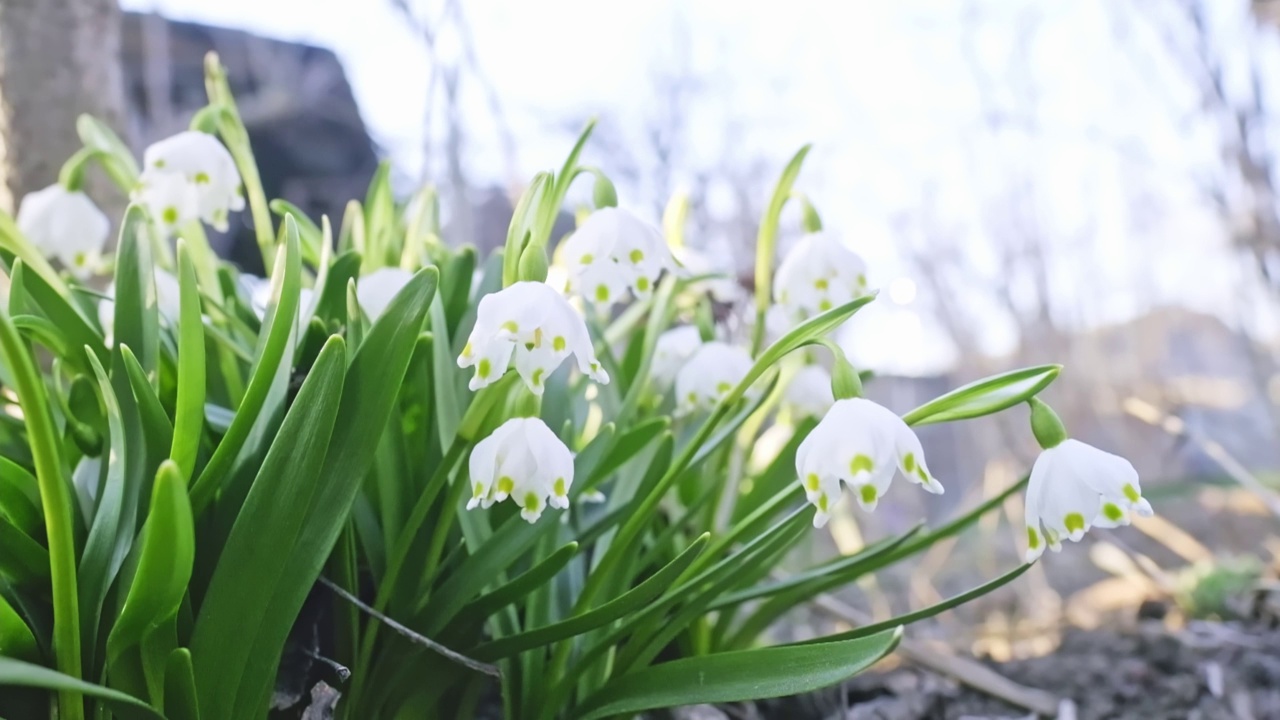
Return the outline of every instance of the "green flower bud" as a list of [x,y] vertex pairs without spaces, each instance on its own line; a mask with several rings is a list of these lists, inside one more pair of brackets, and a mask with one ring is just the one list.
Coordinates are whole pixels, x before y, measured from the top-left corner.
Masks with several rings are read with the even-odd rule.
[[522,281],[528,281],[545,282],[548,274],[549,262],[545,247],[531,242],[521,254],[518,269],[518,278]]
[[593,203],[597,209],[617,206],[617,195],[616,190],[612,182],[601,172],[596,171],[595,174],[595,181],[593,189]]
[[1039,445],[1046,450],[1055,447],[1063,442],[1069,436],[1060,418],[1052,408],[1034,396],[1028,400],[1031,411],[1030,419],[1032,431]]

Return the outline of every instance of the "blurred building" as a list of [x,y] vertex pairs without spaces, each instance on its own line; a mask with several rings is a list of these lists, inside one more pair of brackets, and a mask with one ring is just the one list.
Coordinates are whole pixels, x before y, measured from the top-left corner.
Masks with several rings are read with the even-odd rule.
[[[328,49],[260,37],[240,31],[169,20],[154,14],[125,13],[122,31],[122,53],[129,110],[127,140],[138,152],[152,142],[187,128],[191,116],[206,103],[203,70],[204,56],[211,50],[219,52],[252,144],[268,199],[286,198],[315,219],[326,213],[337,224],[349,199],[362,198],[377,167],[378,158],[339,59]],[[261,260],[244,212],[226,237],[212,238],[219,252],[250,271],[261,272]]]

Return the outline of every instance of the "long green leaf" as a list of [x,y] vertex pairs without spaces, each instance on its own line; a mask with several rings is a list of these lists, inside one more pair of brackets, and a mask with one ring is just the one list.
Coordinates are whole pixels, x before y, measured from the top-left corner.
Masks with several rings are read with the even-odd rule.
[[992,414],[1026,401],[1046,388],[1059,375],[1062,365],[1042,365],[1007,372],[977,381],[958,388],[905,414],[903,420],[912,426],[974,418]]
[[808,693],[843,681],[870,667],[893,650],[901,638],[901,630],[892,630],[867,638],[814,646],[783,646],[686,658],[650,667],[613,680],[585,702],[577,717],[581,720],[590,720],[653,709],[705,703],[735,702]]
[[499,639],[476,648],[471,654],[479,660],[492,660],[507,657],[531,648],[542,646],[578,635],[634,612],[667,589],[674,580],[706,546],[709,533],[704,533],[672,561],[634,588],[593,610],[580,614],[558,623]]
[[180,295],[180,320],[178,330],[178,361],[177,398],[174,417],[173,441],[170,456],[180,469],[185,482],[189,482],[193,475],[203,428],[206,381],[205,349],[200,298],[195,269],[185,243],[178,241],[178,260]]
[[7,517],[15,526],[26,534],[34,536],[43,533],[43,522],[40,503],[39,486],[35,477],[23,467],[4,457],[0,457],[0,516]]
[[280,592],[293,547],[302,533],[318,486],[319,474],[338,413],[346,369],[345,344],[338,336],[326,343],[286,417],[241,508],[219,560],[194,627],[191,644],[202,716],[213,719],[257,716],[258,710],[237,715],[239,689],[256,675],[272,681],[280,654],[267,648],[255,653],[255,647],[262,634],[285,636],[293,620],[269,615],[273,597]]
[[158,370],[159,334],[159,315],[155,271],[151,255],[150,223],[143,208],[138,205],[129,205],[120,231],[115,270],[115,291],[113,333],[116,345],[128,345],[148,374],[153,374]]
[[39,650],[38,645],[32,632],[23,619],[4,597],[0,594],[0,656],[26,660],[38,660]]
[[297,225],[287,217],[283,226],[284,242],[278,247],[275,272],[272,277],[272,297],[277,299],[264,322],[263,336],[253,372],[243,398],[234,418],[210,459],[192,486],[191,501],[195,515],[199,517],[203,509],[214,496],[246,441],[267,399],[289,342],[298,308],[301,279],[301,262]]
[[6,657],[0,655],[0,685],[40,688],[57,691],[63,697],[78,697],[82,695],[102,699],[116,715],[125,720],[165,720],[164,716],[136,698],[114,690],[86,682],[41,666]]

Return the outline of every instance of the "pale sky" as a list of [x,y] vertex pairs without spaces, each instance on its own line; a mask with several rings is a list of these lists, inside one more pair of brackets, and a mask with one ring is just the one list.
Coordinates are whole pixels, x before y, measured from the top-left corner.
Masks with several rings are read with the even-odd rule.
[[[1179,302],[1272,335],[1276,319],[1241,299],[1253,282],[1225,249],[1226,238],[1196,184],[1216,153],[1213,130],[1196,119],[1194,89],[1168,57],[1158,26],[1135,9],[1162,0],[790,0],[782,4],[769,0],[488,0],[464,3],[479,64],[500,98],[517,147],[514,172],[520,179],[559,164],[573,139],[569,124],[595,113],[640,147],[646,120],[666,111],[652,89],[655,74],[687,73],[701,84],[681,121],[685,135],[676,177],[731,159],[766,161],[772,178],[801,143],[816,143],[798,186],[814,199],[827,226],[868,259],[873,285],[897,290],[857,318],[849,340],[855,359],[874,367],[912,373],[935,372],[950,363],[950,350],[922,305],[926,290],[908,293],[911,270],[904,249],[922,224],[955,239],[979,276],[967,306],[975,313],[992,303],[981,279],[1000,280],[991,247],[1012,206],[1049,242],[1051,295],[1062,300],[1062,322],[1082,326],[1125,320],[1163,303]],[[122,0],[125,7],[329,47],[341,58],[371,133],[406,178],[420,176],[429,61],[422,44],[386,0]],[[476,82],[462,92],[470,136],[466,160],[472,181],[502,183],[509,179],[498,132]],[[984,346],[997,353],[1013,342],[1008,317],[993,308],[984,322]],[[1244,1],[1223,2],[1215,22],[1228,38],[1244,23]],[[457,35],[444,32],[437,52],[451,59],[463,51]],[[626,196],[621,200],[657,220],[646,199]],[[1035,288],[1014,286],[1015,296]]]

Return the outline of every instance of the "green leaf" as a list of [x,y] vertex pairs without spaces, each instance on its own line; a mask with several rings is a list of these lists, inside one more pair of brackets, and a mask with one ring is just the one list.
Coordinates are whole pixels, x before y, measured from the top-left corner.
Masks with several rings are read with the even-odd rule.
[[432,384],[435,391],[435,423],[441,448],[449,447],[457,433],[462,416],[464,400],[460,394],[466,391],[465,374],[457,365],[452,350],[447,328],[447,320],[443,297],[438,296],[432,300],[430,311],[430,322],[433,333],[432,349]]
[[302,256],[305,261],[314,267],[319,267],[323,242],[323,234],[321,230],[300,208],[285,199],[276,199],[269,202],[270,209],[283,220],[287,216],[291,216],[297,224],[300,237]]
[[782,212],[787,202],[792,196],[792,189],[811,146],[807,144],[798,150],[784,169],[777,182],[759,226],[756,249],[755,279],[757,310],[751,347],[753,354],[759,348],[764,336],[764,317],[772,302],[773,282],[773,271],[776,260],[776,241]]
[[58,330],[65,339],[68,354],[63,358],[79,371],[88,372],[88,365],[80,351],[86,347],[102,361],[106,362],[108,355],[101,335],[77,306],[56,290],[41,275],[29,271],[25,262],[19,262],[14,265],[12,277],[12,286],[21,288],[27,299],[34,303],[39,309]]
[[792,646],[826,646],[830,643],[853,640],[870,636],[890,628],[901,627],[929,618],[983,596],[1007,584],[1027,571],[1035,563],[1026,563],[987,583],[928,607],[887,620],[833,635],[800,642]]
[[6,657],[0,655],[0,686],[15,686],[40,688],[57,691],[65,697],[87,696],[102,699],[112,712],[124,720],[165,720],[164,716],[132,696],[107,688],[86,682],[41,666]]
[[7,577],[15,584],[21,586],[46,584],[50,577],[49,554],[41,545],[4,518],[0,518],[0,575]]
[[287,218],[282,229],[284,239],[278,249],[272,281],[272,303],[263,324],[263,339],[259,344],[259,351],[247,389],[234,418],[210,459],[192,486],[190,499],[197,518],[209,501],[213,498],[245,443],[268,398],[279,367],[287,349],[297,313],[301,283],[301,266],[299,242],[296,224]]
[[4,457],[0,457],[0,517],[5,517],[24,533],[33,537],[43,533],[43,519],[40,502],[39,487],[36,478],[23,467]]
[[177,648],[171,652],[166,663],[165,676],[164,708],[168,717],[174,720],[199,720],[198,700],[196,692],[194,673],[190,651],[185,648]]
[[107,646],[108,665],[114,664],[123,652],[141,642],[146,631],[175,615],[185,594],[191,577],[195,551],[194,525],[184,477],[175,462],[167,461],[160,467],[155,479],[148,517],[142,536],[137,569],[118,618],[108,637]]
[[[293,551],[311,514],[325,452],[330,443],[344,384],[345,344],[336,335],[325,345],[287,414],[236,519],[216,567],[193,630],[191,646],[202,716],[210,719],[256,717],[263,708],[257,706],[257,690],[245,686],[273,682],[283,640],[292,625],[293,617],[270,614],[275,594],[295,590],[285,587],[287,565],[294,560]],[[279,639],[279,647],[258,646],[267,637]],[[238,713],[237,707],[253,707]]]
[[685,550],[669,563],[640,584],[603,605],[560,622],[493,641],[477,647],[470,655],[481,660],[493,660],[511,656],[522,651],[570,638],[606,624],[642,608],[652,599],[662,594],[706,546],[710,533],[703,533]]
[[180,470],[185,483],[192,478],[203,430],[206,383],[205,347],[199,290],[194,266],[184,243],[180,239],[177,250],[180,288],[180,319],[178,327],[178,363],[177,396],[174,419],[173,438],[170,456]]
[[127,345],[132,349],[144,370],[153,375],[158,369],[159,319],[155,273],[151,255],[151,242],[148,237],[151,228],[145,212],[141,206],[132,203],[128,208],[120,231],[115,270],[115,292],[113,334],[116,346]]
[[104,154],[109,158],[109,162],[104,161],[104,167],[124,193],[131,192],[136,184],[139,173],[139,168],[129,147],[105,124],[88,114],[82,114],[77,118],[76,125],[77,134],[84,146]]
[[1046,388],[1059,375],[1062,365],[1050,364],[1015,370],[986,378],[958,388],[907,413],[903,418],[906,423],[913,426],[974,418],[992,414],[1026,401]]
[[466,606],[456,622],[461,625],[465,625],[482,620],[510,604],[520,601],[536,588],[540,587],[557,575],[576,554],[579,546],[578,542],[571,542],[557,550],[529,570],[496,589],[477,598]]
[[593,487],[638,454],[665,431],[670,425],[670,419],[663,416],[638,423],[626,433],[618,437],[603,460],[592,471],[587,487]]
[[875,299],[875,294],[869,294],[834,308],[804,321],[785,334],[762,352],[747,375],[730,396],[734,402],[748,387],[767,370],[792,351],[812,343],[840,327],[852,315]]
[[900,640],[901,629],[866,638],[813,646],[783,646],[686,658],[650,667],[613,680],[585,702],[578,716],[582,720],[590,720],[653,709],[695,704],[735,702],[808,693],[843,681],[865,670],[891,652]]
[[32,661],[38,659],[39,655],[38,645],[32,632],[23,619],[4,597],[0,594],[0,656]]

